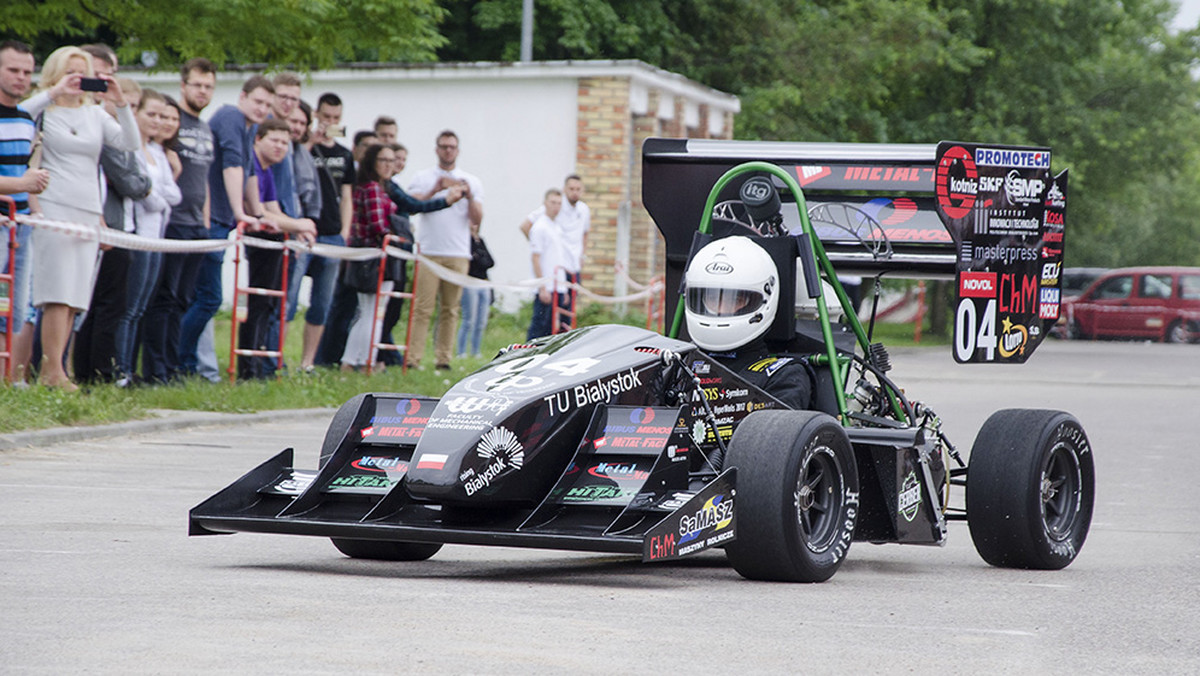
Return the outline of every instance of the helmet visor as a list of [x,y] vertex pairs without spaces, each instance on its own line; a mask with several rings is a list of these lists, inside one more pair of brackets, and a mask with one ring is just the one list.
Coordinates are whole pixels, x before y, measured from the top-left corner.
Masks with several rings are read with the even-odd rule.
[[689,310],[697,315],[712,317],[734,317],[750,314],[759,310],[765,301],[762,293],[750,290],[706,287],[687,288],[686,303]]

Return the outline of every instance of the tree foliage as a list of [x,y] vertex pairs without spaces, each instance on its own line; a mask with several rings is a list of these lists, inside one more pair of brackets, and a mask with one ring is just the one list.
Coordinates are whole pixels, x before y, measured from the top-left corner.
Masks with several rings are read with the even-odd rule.
[[[743,110],[736,120],[738,138],[811,141],[928,142],[950,139],[1051,146],[1057,168],[1072,168],[1068,265],[1200,264],[1200,221],[1193,203],[1200,192],[1200,92],[1192,69],[1200,60],[1200,29],[1173,35],[1166,30],[1175,10],[1170,0],[783,0],[753,4],[740,0],[538,0],[536,7],[534,59],[637,58],[741,96]],[[443,32],[451,39],[438,53],[449,60],[515,59],[519,49],[521,0],[461,0],[453,3]]]
[[444,12],[435,0],[137,0],[7,0],[3,12],[3,34],[32,42],[43,52],[58,45],[102,41],[115,45],[123,59],[137,63],[144,51],[156,52],[159,65],[170,68],[193,56],[205,56],[219,63],[261,63],[305,69],[327,68],[340,61],[371,60],[430,61],[443,40],[436,27]]

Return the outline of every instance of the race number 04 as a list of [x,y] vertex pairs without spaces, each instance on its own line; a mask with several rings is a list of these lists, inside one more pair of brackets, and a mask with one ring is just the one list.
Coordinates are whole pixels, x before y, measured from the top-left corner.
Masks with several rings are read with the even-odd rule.
[[983,317],[977,317],[976,305],[971,298],[962,298],[959,303],[956,314],[955,347],[956,356],[961,363],[971,360],[977,349],[984,349],[986,362],[994,360],[996,347],[998,343],[996,333],[996,299],[989,299],[983,311]]

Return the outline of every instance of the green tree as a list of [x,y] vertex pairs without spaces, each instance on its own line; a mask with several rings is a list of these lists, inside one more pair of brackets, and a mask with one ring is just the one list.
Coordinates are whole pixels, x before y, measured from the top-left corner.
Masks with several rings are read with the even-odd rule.
[[161,67],[171,67],[192,56],[205,56],[219,63],[262,63],[306,69],[328,68],[338,62],[363,59],[422,61],[431,60],[443,40],[436,27],[445,13],[435,0],[137,0],[8,0],[3,8],[4,35],[33,42],[39,47],[102,40],[115,46],[124,60],[138,61],[143,51],[156,53]]

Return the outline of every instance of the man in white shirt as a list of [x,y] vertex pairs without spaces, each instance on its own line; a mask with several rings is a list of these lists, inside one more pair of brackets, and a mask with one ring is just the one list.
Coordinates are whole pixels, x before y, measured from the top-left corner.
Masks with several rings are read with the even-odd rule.
[[566,296],[567,267],[571,254],[562,230],[554,219],[560,214],[563,204],[563,194],[556,188],[552,188],[545,193],[541,214],[533,222],[528,233],[530,244],[532,269],[535,277],[542,281],[535,298],[532,318],[527,334],[527,341],[553,333],[553,307],[555,303],[563,306]]
[[[563,239],[568,249],[569,257],[566,265],[569,281],[579,284],[587,233],[590,228],[591,215],[589,206],[583,201],[584,185],[581,178],[575,173],[566,177],[564,184],[562,207],[554,221],[563,232]],[[520,231],[529,239],[532,225],[538,218],[547,212],[543,204],[533,211],[520,225]]]
[[[478,178],[458,168],[456,162],[459,150],[459,139],[453,131],[445,130],[438,135],[436,149],[438,165],[417,174],[407,191],[420,201],[446,196],[453,186],[463,186],[463,197],[448,208],[421,215],[416,232],[416,239],[420,254],[451,271],[466,276],[471,258],[471,223],[480,224],[483,217],[483,186]],[[462,287],[458,284],[440,279],[427,272],[419,276],[413,306],[413,327],[409,353],[405,356],[408,366],[419,368],[425,348],[427,334],[434,308],[438,307],[438,323],[435,348],[435,364],[437,369],[449,369],[453,353],[462,292]]]

